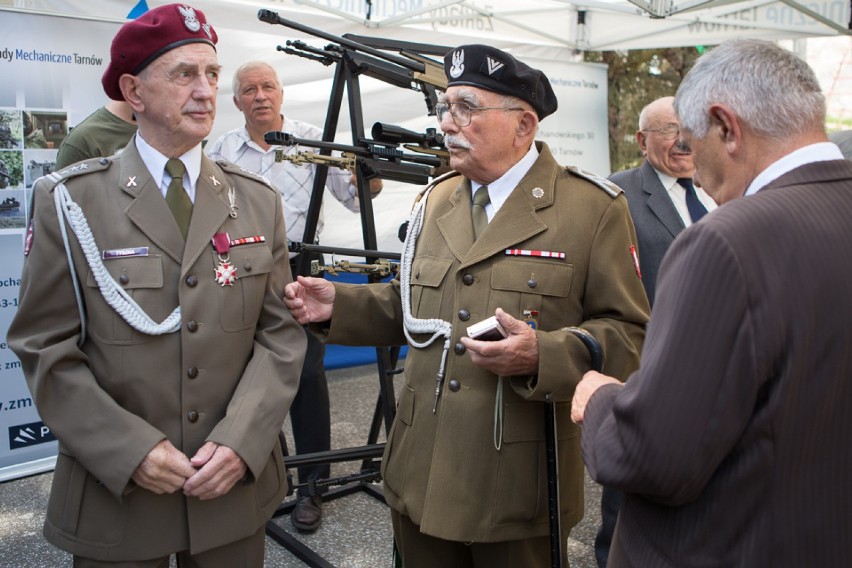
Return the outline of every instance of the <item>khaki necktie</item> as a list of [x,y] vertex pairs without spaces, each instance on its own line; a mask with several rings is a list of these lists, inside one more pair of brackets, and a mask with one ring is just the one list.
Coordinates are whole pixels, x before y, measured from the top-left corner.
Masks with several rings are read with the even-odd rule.
[[191,217],[193,205],[183,186],[183,177],[186,171],[184,164],[178,159],[169,159],[165,168],[171,178],[166,195],[166,201],[170,209],[185,240],[186,238]]
[[482,185],[475,193],[473,197],[473,203],[471,212],[474,230],[474,239],[477,240],[484,230],[488,223],[488,218],[485,208],[490,201],[487,186]]

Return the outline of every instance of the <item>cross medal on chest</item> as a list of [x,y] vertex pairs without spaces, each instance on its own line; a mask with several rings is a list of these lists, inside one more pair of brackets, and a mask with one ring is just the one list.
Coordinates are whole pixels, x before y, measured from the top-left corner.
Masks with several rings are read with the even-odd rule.
[[214,248],[218,254],[219,264],[214,269],[215,281],[223,287],[228,286],[232,286],[237,279],[236,273],[237,267],[230,263],[228,254],[230,247],[230,239],[228,233],[218,233],[213,236],[212,241]]

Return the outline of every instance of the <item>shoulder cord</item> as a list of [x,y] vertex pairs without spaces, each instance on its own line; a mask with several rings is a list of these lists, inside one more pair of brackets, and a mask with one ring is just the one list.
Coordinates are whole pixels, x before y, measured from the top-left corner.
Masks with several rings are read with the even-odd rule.
[[[405,335],[411,345],[416,348],[424,348],[429,346],[440,336],[445,337],[440,366],[436,378],[435,403],[433,407],[433,415],[436,411],[445,375],[446,363],[452,335],[452,323],[437,318],[425,319],[416,319],[411,314],[410,275],[416,241],[422,228],[427,198],[433,188],[428,188],[416,205],[409,220],[407,235],[403,247],[400,266],[400,287]],[[493,441],[495,449],[501,450],[503,423],[502,401],[503,377],[498,376],[494,413]],[[432,333],[431,337],[423,342],[417,342],[412,337],[412,333]]]
[[[436,411],[437,404],[441,391],[445,374],[446,363],[452,335],[452,323],[437,318],[423,319],[414,318],[411,312],[411,269],[417,239],[422,228],[427,199],[432,188],[429,188],[415,206],[410,218],[408,229],[402,252],[400,274],[400,289],[403,312],[404,332],[407,339],[413,347],[420,349],[430,346],[440,335],[445,338],[440,366],[436,378],[435,403],[433,407],[433,415]],[[415,341],[412,335],[417,333],[431,333],[432,337],[422,342]]]
[[149,317],[133,299],[110,275],[104,265],[84,214],[80,207],[72,200],[64,183],[58,183],[54,190],[54,197],[57,214],[74,286],[78,309],[80,313],[82,332],[80,343],[85,339],[86,321],[80,290],[80,284],[73,266],[71,251],[63,219],[67,220],[78,241],[90,267],[104,299],[129,325],[139,332],[149,335],[161,335],[179,331],[181,324],[181,310],[179,305],[162,323],[157,323]]

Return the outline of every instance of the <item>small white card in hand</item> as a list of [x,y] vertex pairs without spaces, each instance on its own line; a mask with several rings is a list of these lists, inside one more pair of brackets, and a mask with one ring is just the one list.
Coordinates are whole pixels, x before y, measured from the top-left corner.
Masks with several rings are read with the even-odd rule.
[[504,328],[498,323],[496,316],[491,317],[467,327],[467,333],[470,338],[482,341],[495,341],[505,339],[508,335]]

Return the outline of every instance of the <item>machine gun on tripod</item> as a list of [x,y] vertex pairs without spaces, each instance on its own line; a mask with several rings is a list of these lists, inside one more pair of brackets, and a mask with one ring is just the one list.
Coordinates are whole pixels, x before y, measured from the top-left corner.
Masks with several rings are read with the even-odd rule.
[[[361,274],[366,274],[377,279],[384,279],[391,275],[396,276],[399,271],[400,253],[373,251],[336,247],[328,247],[298,242],[288,241],[288,248],[290,252],[299,253],[332,253],[332,264],[325,265],[316,260],[311,260],[309,276],[320,277],[325,273],[335,276],[342,272]],[[334,254],[367,257],[375,258],[373,263],[360,263],[347,260],[334,260]]]
[[[281,150],[276,151],[276,161],[286,160],[298,164],[309,163],[320,164],[356,172],[356,167],[366,179],[377,178],[424,185],[432,178],[448,169],[449,154],[443,147],[443,137],[430,128],[425,135],[395,126],[376,122],[372,130],[374,140],[361,138],[359,146],[348,145],[298,138],[286,132],[275,131],[267,132],[264,137],[266,143],[275,146],[304,146],[343,153],[339,156],[304,151],[288,154]],[[407,153],[397,149],[400,142],[411,142],[403,147],[416,153]]]
[[[266,23],[282,25],[328,41],[334,42],[321,49],[313,47],[299,40],[288,40],[284,47],[278,46],[279,51],[317,61],[327,66],[338,63],[346,59],[363,74],[399,87],[421,91],[424,95],[429,115],[434,115],[438,89],[443,92],[448,86],[442,64],[421,54],[426,53],[442,56],[450,50],[446,47],[385,40],[374,40],[367,38],[358,38],[375,44],[373,46],[351,39],[358,36],[341,37],[283,18],[273,11],[262,9],[258,13],[258,19]],[[379,46],[385,49],[394,49],[398,54],[387,53],[374,46]]]

